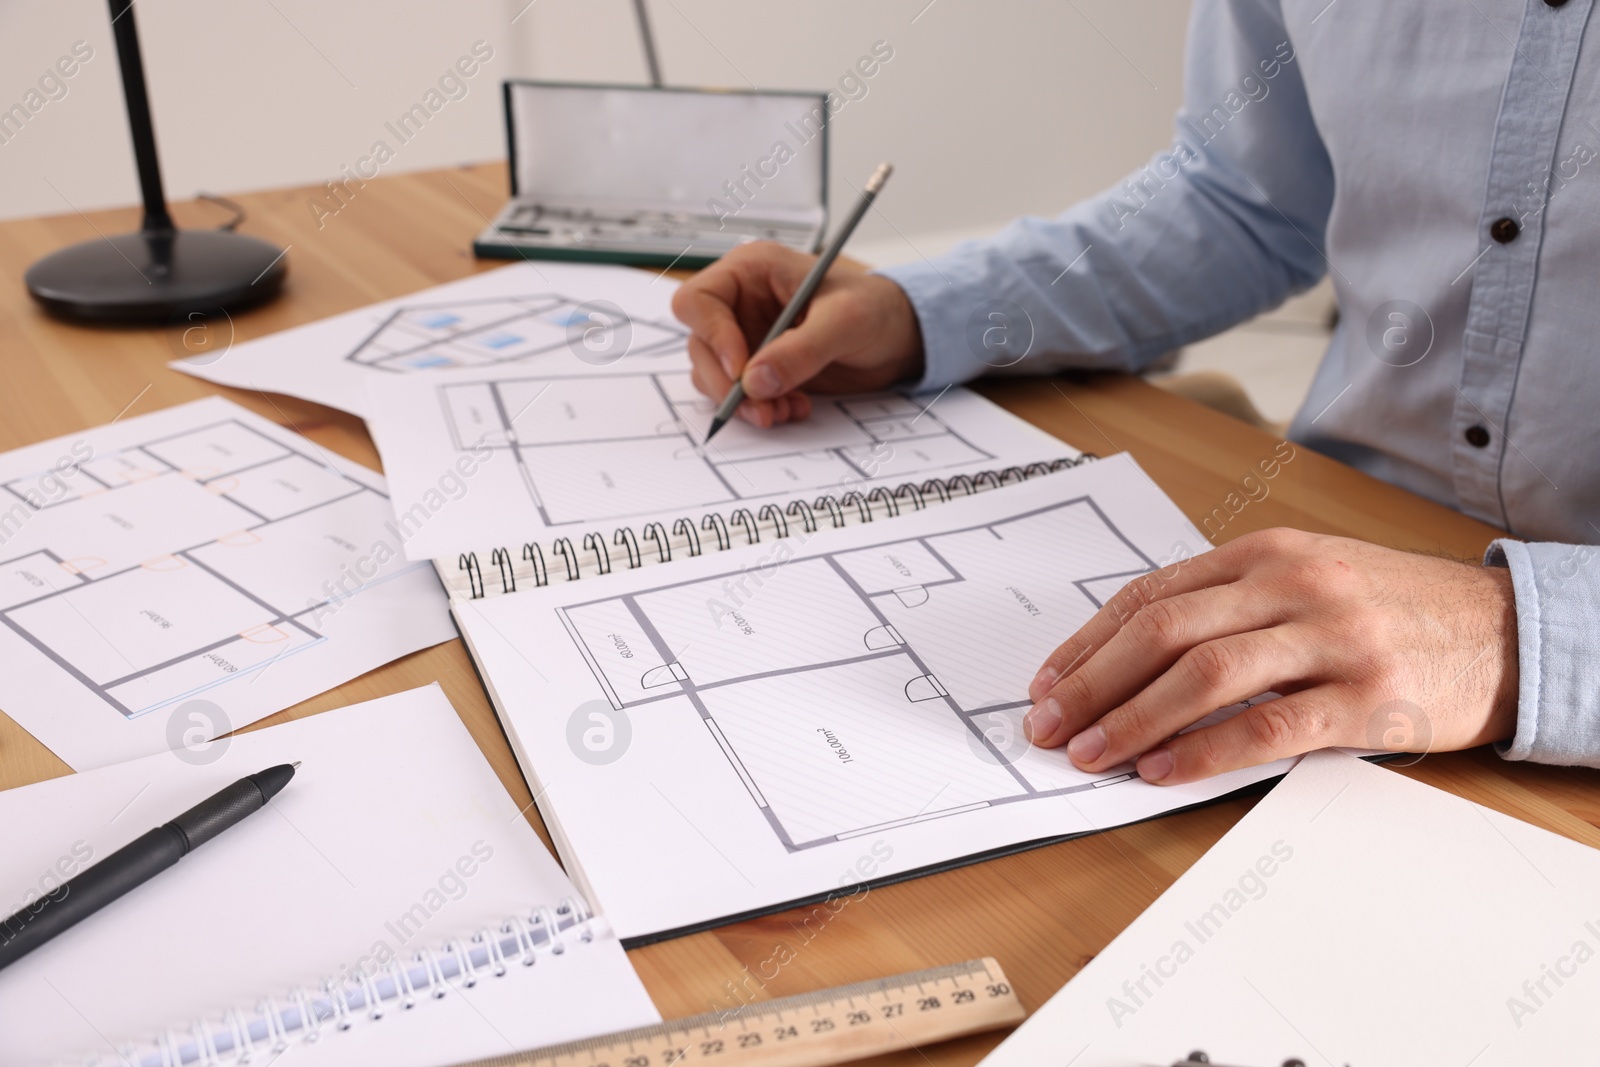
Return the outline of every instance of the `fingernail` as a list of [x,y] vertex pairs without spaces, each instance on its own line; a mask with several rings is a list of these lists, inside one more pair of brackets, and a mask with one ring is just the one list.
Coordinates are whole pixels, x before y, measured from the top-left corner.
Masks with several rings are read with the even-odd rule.
[[1170,750],[1160,749],[1143,755],[1136,763],[1136,771],[1142,779],[1148,782],[1158,782],[1170,775],[1174,767],[1174,759]]
[[717,353],[717,357],[722,368],[730,380],[738,378],[738,376],[734,368],[733,360],[731,356],[725,353]]
[[1062,720],[1059,704],[1054,698],[1048,698],[1032,707],[1024,718],[1024,730],[1030,743],[1038,743],[1049,739],[1059,727]]
[[1081,765],[1094,762],[1106,751],[1107,739],[1103,726],[1097,724],[1075,736],[1068,742],[1067,749],[1069,755],[1074,762]]
[[1060,676],[1060,671],[1048,664],[1040,669],[1028,687],[1028,691],[1031,698],[1037,701],[1053,687],[1056,681]]
[[770,367],[764,364],[757,364],[747,369],[743,378],[747,394],[758,399],[770,399],[780,394],[782,390],[782,383],[777,373]]

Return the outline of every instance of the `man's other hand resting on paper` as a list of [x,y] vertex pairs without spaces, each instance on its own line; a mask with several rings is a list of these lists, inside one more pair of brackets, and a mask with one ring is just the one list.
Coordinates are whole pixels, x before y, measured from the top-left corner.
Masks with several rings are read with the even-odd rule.
[[[903,386],[930,393],[985,373],[1046,374],[1074,368],[1139,372],[1168,352],[1246,321],[1332,274],[1341,319],[1289,439],[1502,530],[1481,564],[1404,553],[1362,542],[1279,529],[1246,536],[1175,567],[1136,579],[1041,666],[1026,723],[1036,745],[1063,746],[1076,765],[1095,772],[1132,760],[1146,779],[1172,784],[1329,745],[1442,751],[1497,741],[1503,757],[1600,767],[1600,375],[1595,338],[1600,337],[1600,180],[1590,130],[1600,123],[1600,49],[1583,47],[1587,7],[1508,0],[1421,0],[1341,13],[1313,4],[1194,0],[1184,90],[1173,141],[1123,183],[1052,218],[1021,218],[993,236],[877,273],[836,265],[802,321],[752,360],[751,353],[813,260],[768,243],[743,246],[681,287],[673,308],[687,325],[696,384],[718,401],[740,374],[749,397],[740,415],[762,427],[809,415],[808,394]],[[1027,322],[1032,341],[1025,354],[990,350],[988,322]],[[1214,726],[1179,734],[1214,709],[1268,690],[1284,694]],[[1426,40],[1426,55],[1395,52]]]

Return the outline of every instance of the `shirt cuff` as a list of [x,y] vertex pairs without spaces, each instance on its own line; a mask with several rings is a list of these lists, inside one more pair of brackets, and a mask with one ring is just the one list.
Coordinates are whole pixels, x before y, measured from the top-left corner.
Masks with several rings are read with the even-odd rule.
[[1514,589],[1519,659],[1519,688],[1516,732],[1511,741],[1496,745],[1503,758],[1600,768],[1600,547],[1497,539],[1485,553],[1485,565],[1509,568]]
[[955,295],[953,283],[931,263],[922,261],[872,271],[895,282],[907,296],[918,319],[924,349],[924,375],[912,388],[917,392],[936,390],[963,381],[974,375],[973,360],[964,351],[964,326],[957,308],[968,308],[968,301],[952,299]]

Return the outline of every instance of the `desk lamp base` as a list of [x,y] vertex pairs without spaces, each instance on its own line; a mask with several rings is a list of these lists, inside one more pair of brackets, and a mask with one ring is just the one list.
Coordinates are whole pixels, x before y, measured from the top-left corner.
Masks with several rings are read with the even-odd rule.
[[139,232],[92,240],[62,249],[34,263],[24,278],[31,295],[50,312],[67,318],[101,322],[132,321],[165,321],[187,310],[241,309],[275,297],[287,272],[281,250],[268,243],[243,234],[214,230],[168,230]]

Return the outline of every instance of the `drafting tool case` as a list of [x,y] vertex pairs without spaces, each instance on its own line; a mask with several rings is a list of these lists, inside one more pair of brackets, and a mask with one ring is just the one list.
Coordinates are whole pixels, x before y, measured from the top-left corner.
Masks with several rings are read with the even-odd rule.
[[473,243],[478,257],[576,260],[664,267],[702,267],[747,240],[772,240],[809,253],[820,247],[827,221],[828,113],[826,93],[730,91],[507,80],[503,85],[512,199]]

